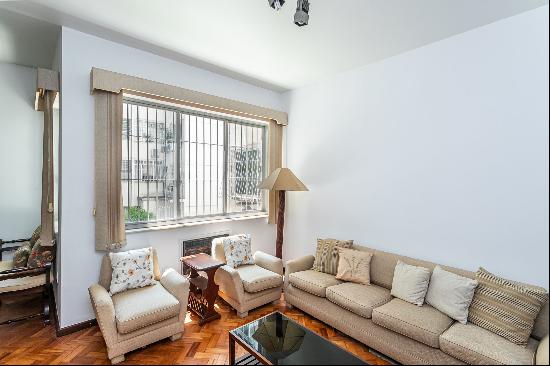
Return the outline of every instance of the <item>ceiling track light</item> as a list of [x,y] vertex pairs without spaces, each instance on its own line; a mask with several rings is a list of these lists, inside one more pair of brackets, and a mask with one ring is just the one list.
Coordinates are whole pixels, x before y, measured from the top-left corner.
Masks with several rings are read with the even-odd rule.
[[297,7],[296,12],[294,16],[294,23],[300,27],[304,26],[308,24],[309,16],[309,1],[307,0],[298,0],[297,3]]
[[285,2],[285,0],[268,0],[270,7],[278,11],[281,9]]
[[[308,24],[309,16],[309,0],[297,0],[297,5],[296,12],[294,16],[294,23],[300,27],[304,26]],[[285,0],[268,0],[269,6],[277,11],[281,9],[285,2]]]

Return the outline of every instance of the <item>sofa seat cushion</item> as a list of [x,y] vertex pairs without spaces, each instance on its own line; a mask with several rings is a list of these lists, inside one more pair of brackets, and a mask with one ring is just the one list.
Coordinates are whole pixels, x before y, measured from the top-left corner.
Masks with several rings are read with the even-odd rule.
[[439,337],[444,332],[452,325],[453,320],[444,314],[432,307],[426,304],[421,307],[396,298],[388,303],[374,309],[372,315],[372,320],[376,324],[435,348],[439,348]]
[[180,304],[178,300],[173,296],[160,284],[129,290],[112,296],[115,312],[116,322],[118,331],[123,334],[127,334],[139,329],[179,315]]
[[334,275],[329,274],[312,270],[308,270],[304,271],[289,274],[289,280],[290,284],[301,290],[320,297],[326,297],[326,289],[329,287],[341,284],[343,282],[336,279]]
[[507,364],[512,365],[533,364],[538,342],[531,338],[528,343],[527,347],[517,345],[510,341],[485,329],[471,323],[465,324],[456,323],[440,336],[440,347],[442,351],[460,360],[469,364]]
[[391,301],[392,297],[389,290],[375,285],[364,285],[356,283],[349,282],[327,288],[326,293],[326,298],[333,303],[342,307],[362,317],[369,319],[372,315],[373,309],[386,303]]
[[246,292],[253,293],[259,292],[265,290],[282,286],[283,282],[283,276],[265,269],[257,265],[245,265],[237,268],[236,270],[239,274]]

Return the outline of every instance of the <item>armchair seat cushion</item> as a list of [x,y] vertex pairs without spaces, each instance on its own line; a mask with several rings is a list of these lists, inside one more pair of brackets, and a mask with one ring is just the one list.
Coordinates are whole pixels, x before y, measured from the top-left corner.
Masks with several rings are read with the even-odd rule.
[[239,274],[246,292],[253,293],[259,292],[268,289],[275,288],[283,285],[283,277],[276,273],[272,272],[257,265],[246,265],[237,268],[236,270]]
[[327,288],[326,292],[326,296],[329,301],[346,309],[358,315],[368,319],[372,316],[373,309],[386,303],[391,301],[392,297],[389,290],[375,285],[364,285],[356,283],[349,282]]
[[179,315],[180,305],[179,301],[172,295],[160,284],[151,286],[129,290],[112,296],[112,300],[114,305],[116,322],[118,332],[122,334],[127,334],[139,329]]
[[13,261],[0,261],[0,272],[10,270],[14,268],[14,264]]
[[307,270],[305,271],[297,272],[289,274],[289,283],[299,289],[320,297],[326,297],[326,292],[327,288],[333,286],[343,283],[333,275],[313,270]]
[[421,307],[396,298],[388,303],[374,309],[372,315],[372,319],[374,323],[381,326],[425,344],[434,348],[439,348],[439,337],[444,332],[452,325],[453,320],[436,309],[426,304]]
[[465,324],[456,323],[440,336],[440,346],[442,351],[464,362],[471,364],[497,364],[520,365],[525,364],[532,365],[534,360],[538,342],[532,338],[528,342],[527,347],[520,346],[492,332],[471,323]]
[[0,280],[0,293],[5,293],[17,291],[25,290],[41,286],[46,283],[46,276],[47,275],[43,274],[38,276],[32,276],[20,278],[4,280]]
[[[0,275],[0,293],[6,293],[18,291],[25,290],[41,286],[46,283],[46,274],[35,276],[31,276],[12,279],[2,280]],[[0,261],[0,272],[9,270],[13,269],[13,261]]]

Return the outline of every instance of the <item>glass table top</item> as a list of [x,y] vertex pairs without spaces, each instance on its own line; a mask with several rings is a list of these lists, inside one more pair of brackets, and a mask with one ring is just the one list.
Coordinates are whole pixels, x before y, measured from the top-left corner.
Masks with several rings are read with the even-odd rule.
[[254,351],[268,360],[273,364],[283,365],[300,364],[339,365],[366,365],[366,363],[352,354],[311,331],[279,312],[275,312],[231,331],[232,335],[244,343]]

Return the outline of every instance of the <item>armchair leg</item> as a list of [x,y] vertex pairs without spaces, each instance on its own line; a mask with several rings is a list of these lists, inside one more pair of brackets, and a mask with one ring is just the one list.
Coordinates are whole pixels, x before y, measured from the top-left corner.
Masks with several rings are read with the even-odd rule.
[[237,316],[241,318],[246,318],[248,315],[248,311],[242,312],[237,311]]
[[170,338],[171,341],[176,341],[182,338],[182,333],[177,333],[179,334],[172,335]]
[[111,359],[110,358],[111,364],[117,364],[123,362],[125,360],[125,356],[123,355],[115,357]]

